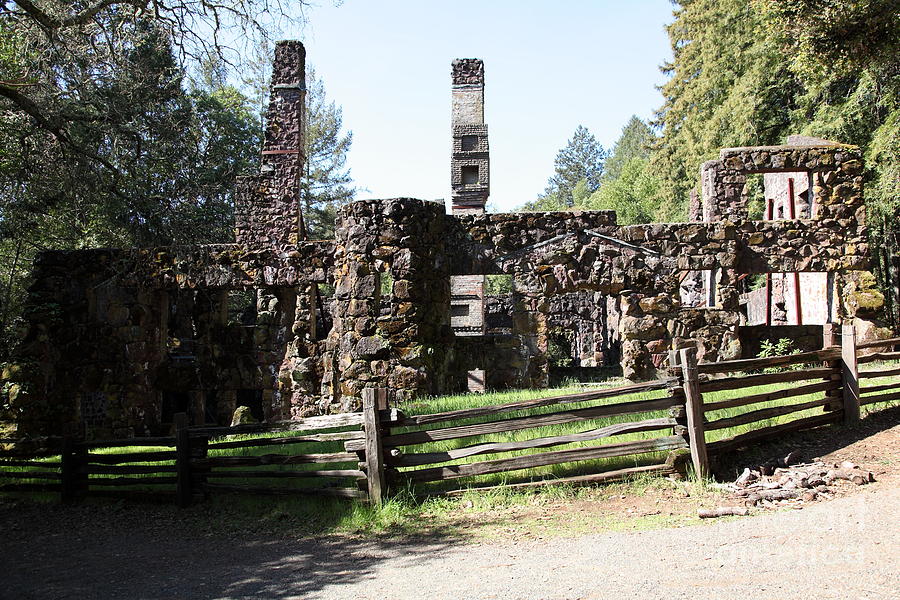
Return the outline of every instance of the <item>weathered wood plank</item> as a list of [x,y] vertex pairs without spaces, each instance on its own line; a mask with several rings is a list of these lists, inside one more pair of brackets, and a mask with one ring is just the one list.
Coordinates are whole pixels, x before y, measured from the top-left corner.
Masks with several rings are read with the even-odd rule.
[[61,480],[62,475],[59,473],[54,473],[31,471],[0,471],[0,479],[8,478],[9,479],[46,479]]
[[165,436],[163,437],[138,437],[125,439],[105,440],[95,440],[78,442],[76,446],[81,448],[92,449],[111,447],[122,447],[135,446],[139,447],[146,446],[151,446],[174,447],[177,439],[173,436]]
[[743,359],[710,363],[698,363],[698,372],[707,374],[743,371],[805,363],[816,363],[840,358],[841,352],[839,348],[829,348],[816,351],[800,353],[789,355],[759,358]]
[[11,483],[7,484],[0,484],[0,492],[16,492],[20,491],[31,492],[59,492],[63,489],[61,484],[38,483]]
[[368,494],[371,502],[378,507],[382,504],[386,488],[384,464],[384,446],[382,442],[382,431],[378,411],[380,407],[386,407],[387,399],[386,390],[376,390],[372,388],[365,388],[362,393],[365,440],[365,457]]
[[178,413],[174,415],[176,431],[176,459],[177,481],[176,494],[178,506],[182,508],[188,507],[192,502],[191,451],[191,445],[190,432],[188,426],[188,416],[184,413]]
[[202,490],[212,492],[220,492],[243,493],[266,495],[279,495],[298,496],[307,495],[365,499],[368,495],[360,490],[349,488],[281,488],[208,483],[200,485]]
[[740,389],[756,386],[780,383],[786,383],[807,380],[828,378],[841,374],[838,368],[817,367],[813,368],[775,373],[768,373],[736,376],[705,381],[700,381],[700,391],[704,393]]
[[445,462],[471,456],[529,449],[551,447],[575,442],[595,440],[622,434],[671,428],[677,425],[676,420],[669,418],[660,418],[634,422],[622,423],[574,434],[547,437],[515,442],[501,442],[477,444],[461,448],[440,452],[409,454],[402,454],[397,457],[386,457],[388,466],[417,466]]
[[203,468],[234,467],[269,465],[308,464],[315,463],[334,463],[355,462],[359,459],[356,454],[348,453],[318,453],[314,454],[288,455],[282,454],[269,454],[257,456],[238,456],[197,458],[190,460],[193,467]]
[[205,475],[209,478],[267,478],[271,479],[278,478],[314,478],[318,477],[329,478],[365,478],[366,474],[363,470],[341,469],[333,470],[317,470],[301,471],[297,470],[283,471],[267,471],[257,470],[253,471],[239,470],[217,471],[213,470]]
[[821,392],[839,389],[841,386],[840,382],[827,381],[818,383],[782,389],[772,392],[757,394],[705,404],[703,406],[703,410],[705,414],[719,410],[738,407],[758,403],[784,399]]
[[[626,478],[633,475],[646,474],[666,475],[674,472],[673,467],[663,463],[606,471],[600,473],[527,482],[503,485],[503,489],[517,489],[541,487],[556,485],[585,485],[594,483],[614,481]],[[464,488],[439,492],[435,495],[457,496],[470,491],[485,491],[497,489],[497,486],[478,487]]]
[[100,486],[105,487],[139,485],[176,485],[178,480],[177,476],[161,476],[157,477],[124,477],[102,478],[88,478],[88,486]]
[[894,346],[900,344],[900,337],[891,338],[882,340],[875,340],[866,342],[862,342],[857,344],[857,349],[866,349],[879,347]]
[[414,482],[433,481],[517,470],[562,463],[671,450],[686,447],[686,443],[680,435],[667,437],[572,449],[539,453],[523,456],[472,463],[406,471],[402,472],[402,476]]
[[858,364],[862,364],[879,361],[883,361],[896,360],[900,359],[900,352],[881,352],[868,355],[858,356],[857,360]]
[[886,394],[864,397],[860,398],[860,404],[865,405],[877,403],[882,402],[892,401],[900,399],[900,392],[895,392]]
[[891,383],[871,386],[865,386],[860,388],[861,395],[872,394],[878,392],[900,389],[900,382]]
[[29,467],[40,468],[57,469],[61,468],[61,461],[50,461],[46,462],[26,460],[0,460],[0,468],[5,467]]
[[790,422],[755,430],[713,442],[707,444],[710,454],[717,454],[743,447],[749,444],[778,437],[786,433],[836,423],[842,420],[841,409],[836,411],[795,420]]
[[817,400],[801,403],[767,408],[749,412],[732,417],[712,421],[706,424],[706,429],[710,431],[742,425],[766,419],[785,415],[825,405],[832,401],[828,398],[822,398]]
[[869,379],[883,377],[895,376],[900,375],[900,366],[895,368],[887,369],[875,371],[863,371],[859,372],[859,379]]
[[851,323],[843,323],[842,328],[841,344],[842,358],[843,408],[844,424],[852,424],[858,422],[860,418],[860,380],[857,359],[858,352],[855,326]]
[[98,488],[88,488],[84,493],[92,497],[98,497],[119,499],[139,502],[170,503],[178,498],[176,492],[167,488],[137,490],[111,489],[104,487]]
[[702,406],[703,400],[699,387],[697,368],[696,348],[681,348],[680,353],[680,363],[683,374],[683,388],[686,401],[686,408],[688,440],[695,474],[700,477],[707,477],[709,470],[709,464],[706,446]]
[[108,454],[101,454],[91,453],[86,456],[89,463],[109,464],[113,465],[118,464],[138,462],[158,462],[174,460],[177,458],[177,451],[159,451],[155,452],[143,452]]
[[363,421],[362,413],[344,413],[333,415],[326,415],[310,417],[302,419],[269,423],[241,425],[232,427],[190,427],[190,434],[216,435],[216,436],[236,434],[281,431],[302,431],[361,425]]
[[60,455],[62,449],[58,448],[51,449],[45,448],[32,449],[30,448],[23,448],[19,449],[0,449],[0,458],[21,458],[25,459],[30,458],[53,457]]
[[589,420],[598,418],[664,410],[681,403],[676,399],[665,397],[657,399],[636,401],[584,408],[541,415],[511,418],[491,422],[396,434],[383,437],[383,443],[387,446],[400,446],[504,432],[548,425],[552,425]]
[[87,465],[84,470],[88,474],[130,475],[161,473],[177,473],[177,467],[174,465],[119,465],[115,466],[99,465]]
[[306,435],[291,437],[264,438],[216,442],[209,442],[208,449],[243,448],[248,447],[275,446],[308,443],[314,443],[331,442],[349,440],[360,440],[364,439],[365,435],[363,431],[350,431],[346,432],[342,432]]
[[539,398],[510,403],[457,410],[431,414],[406,416],[405,420],[393,426],[411,426],[458,420],[492,415],[560,404],[569,404],[614,397],[647,391],[667,389],[672,380],[664,379],[590,391],[573,394]]

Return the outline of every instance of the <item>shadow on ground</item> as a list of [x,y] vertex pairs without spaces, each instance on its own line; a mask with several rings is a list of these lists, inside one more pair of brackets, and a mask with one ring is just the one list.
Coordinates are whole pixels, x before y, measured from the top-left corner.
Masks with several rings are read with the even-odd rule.
[[330,586],[340,586],[374,577],[375,568],[385,557],[415,562],[460,542],[456,533],[436,527],[417,537],[359,537],[331,535],[307,539],[275,534],[270,530],[253,532],[252,522],[243,532],[236,528],[229,532],[197,531],[190,521],[192,511],[203,510],[201,506],[178,512],[170,508],[141,504],[120,505],[107,503],[72,506],[21,501],[0,501],[0,528],[4,533],[0,563],[5,580],[0,589],[0,597],[19,600],[68,598],[89,599],[125,598],[132,599],[243,598],[307,598]]
[[877,433],[891,428],[900,424],[900,405],[879,410],[864,417],[857,424],[850,426],[831,426],[788,434],[775,441],[728,453],[718,458],[713,466],[715,477],[720,480],[732,480],[746,467],[754,467],[770,460],[780,458],[795,450],[800,450],[804,460],[810,460],[836,452]]

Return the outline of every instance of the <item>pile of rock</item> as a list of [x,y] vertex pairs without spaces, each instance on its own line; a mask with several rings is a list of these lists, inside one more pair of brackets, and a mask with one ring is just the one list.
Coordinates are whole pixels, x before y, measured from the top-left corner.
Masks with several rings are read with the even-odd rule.
[[837,491],[836,487],[843,482],[862,485],[875,481],[873,474],[848,461],[837,464],[828,464],[822,461],[803,462],[798,453],[794,452],[781,459],[771,461],[752,469],[747,467],[733,483],[715,485],[731,493],[731,501],[728,506],[720,506],[714,509],[700,509],[697,514],[702,518],[711,518],[725,516],[747,516],[751,507],[769,508],[787,505],[799,507],[804,503],[832,497]]
[[768,463],[755,469],[746,468],[734,482],[725,486],[738,498],[742,499],[745,506],[765,505],[786,501],[812,501],[821,496],[828,497],[834,493],[834,487],[837,482],[845,481],[860,485],[875,481],[872,473],[861,469],[856,465],[848,461],[830,465],[820,461],[806,463],[797,461],[789,454],[784,460],[780,461],[781,467],[776,464]]

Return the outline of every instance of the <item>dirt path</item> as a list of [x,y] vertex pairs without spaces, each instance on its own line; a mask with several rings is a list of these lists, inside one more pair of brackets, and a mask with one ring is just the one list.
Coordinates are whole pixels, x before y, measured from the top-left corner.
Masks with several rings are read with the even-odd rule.
[[0,596],[11,599],[92,598],[353,598],[506,599],[563,598],[824,598],[893,599],[900,588],[898,528],[900,513],[900,489],[874,488],[799,511],[791,510],[707,525],[631,533],[616,533],[508,544],[499,543],[463,544],[433,540],[416,543],[362,542],[334,537],[322,542],[199,539],[188,542],[174,535],[154,535],[141,526],[125,547],[100,535],[84,535],[65,545],[54,543],[53,535],[39,540],[41,550],[5,546],[2,567],[5,574]]
[[[852,460],[876,472],[878,482],[858,488],[850,484],[838,499],[806,505],[802,510],[785,509],[761,515],[676,528],[574,535],[571,531],[592,531],[591,527],[572,528],[542,540],[534,529],[522,536],[482,523],[495,537],[476,541],[436,531],[431,537],[402,541],[329,536],[320,540],[274,539],[270,534],[187,532],[170,512],[115,504],[78,507],[26,504],[0,505],[0,573],[0,599],[199,599],[264,598],[481,599],[672,598],[711,599],[895,599],[900,588],[900,426],[892,415],[890,422],[852,440],[815,437],[827,460]],[[602,502],[593,510],[577,505],[567,506],[567,520],[597,521],[609,511],[627,512],[626,505],[637,499],[623,498],[614,502]]]

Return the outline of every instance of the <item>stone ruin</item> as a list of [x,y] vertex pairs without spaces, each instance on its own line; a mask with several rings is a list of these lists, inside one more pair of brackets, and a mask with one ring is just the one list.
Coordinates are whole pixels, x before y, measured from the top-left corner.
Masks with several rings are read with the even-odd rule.
[[[856,148],[807,138],[783,146],[722,149],[719,159],[703,164],[701,193],[692,204],[693,222],[619,226],[613,211],[488,214],[484,209],[489,193],[487,126],[483,123],[484,65],[477,59],[454,61],[450,215],[441,203],[405,198],[354,201],[338,209],[335,240],[308,240],[297,194],[304,161],[304,48],[298,41],[277,44],[261,171],[240,181],[236,206],[236,243],[200,246],[44,252],[35,261],[19,363],[5,372],[8,411],[22,433],[59,432],[79,423],[89,437],[144,435],[168,429],[175,412],[187,412],[194,423],[228,423],[236,406],[248,406],[258,419],[276,420],[358,409],[363,387],[389,387],[400,400],[485,387],[541,388],[548,384],[548,348],[562,330],[577,366],[594,367],[618,360],[625,377],[637,380],[655,377],[671,349],[695,344],[702,362],[741,357],[740,326],[747,324],[748,280],[759,273],[771,281],[782,274],[821,274],[831,300],[823,319],[838,321],[854,316],[853,308],[834,298],[868,262],[860,153]],[[803,179],[803,204],[790,219],[750,219],[746,184],[750,174]],[[485,281],[497,276],[511,283],[503,296],[485,294]]]

